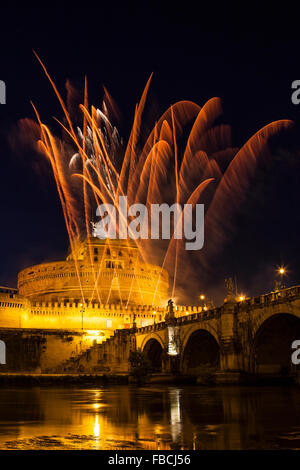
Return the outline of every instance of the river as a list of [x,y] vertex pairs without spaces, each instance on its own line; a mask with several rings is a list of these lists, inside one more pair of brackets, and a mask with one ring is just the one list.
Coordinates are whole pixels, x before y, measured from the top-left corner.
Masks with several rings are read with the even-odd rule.
[[152,385],[138,388],[131,386],[108,386],[96,388],[65,387],[0,388],[0,449],[131,449],[155,449],[159,450],[172,449],[205,450],[220,449],[300,449],[300,389],[296,387],[217,387]]

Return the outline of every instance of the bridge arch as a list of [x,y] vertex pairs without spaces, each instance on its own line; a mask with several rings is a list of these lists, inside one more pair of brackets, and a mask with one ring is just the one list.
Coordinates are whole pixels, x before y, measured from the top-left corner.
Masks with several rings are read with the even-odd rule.
[[184,330],[184,334],[181,340],[181,351],[183,352],[191,336],[195,331],[202,330],[206,331],[212,335],[218,344],[219,344],[219,338],[216,329],[211,326],[213,325],[205,324],[207,323],[203,324],[196,323],[186,330]]
[[163,367],[163,360],[164,346],[159,336],[157,335],[149,335],[143,341],[141,349],[146,355],[150,362],[151,366],[151,372],[161,372]]
[[276,305],[269,305],[264,308],[260,309],[254,309],[251,313],[253,321],[252,332],[252,336],[254,337],[264,322],[270,318],[275,315],[282,314],[289,314],[295,317],[300,319],[300,306],[296,305],[291,306],[287,303],[279,306],[275,304]]
[[183,373],[198,375],[216,370],[219,366],[220,362],[220,348],[216,333],[211,329],[203,328],[198,326],[189,331],[182,344],[181,369]]
[[154,339],[158,341],[164,351],[166,345],[164,344],[163,339],[159,334],[155,333],[151,333],[147,335],[146,335],[142,340],[140,348],[143,352],[147,343],[150,339]]
[[262,321],[256,329],[253,337],[252,352],[251,356],[254,372],[264,375],[289,376],[295,372],[295,367],[291,361],[291,356],[293,352],[291,347],[292,343],[295,339],[300,339],[300,318],[292,313],[278,312],[270,315]]

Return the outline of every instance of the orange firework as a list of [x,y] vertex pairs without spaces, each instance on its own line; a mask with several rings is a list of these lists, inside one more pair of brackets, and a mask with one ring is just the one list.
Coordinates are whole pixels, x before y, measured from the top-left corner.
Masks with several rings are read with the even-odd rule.
[[[266,154],[266,145],[269,137],[290,125],[290,121],[282,120],[269,124],[258,132],[240,149],[232,147],[230,126],[215,123],[222,113],[220,98],[212,98],[202,107],[192,101],[179,101],[164,112],[142,142],[142,119],[152,75],[149,79],[135,110],[131,132],[125,147],[116,128],[111,122],[110,112],[116,108],[110,95],[105,89],[102,110],[89,105],[86,79],[84,84],[83,103],[78,106],[83,120],[80,126],[75,125],[68,109],[42,61],[37,57],[56,94],[64,115],[64,122],[58,121],[65,134],[64,138],[57,138],[42,121],[35,106],[34,109],[40,129],[39,147],[50,161],[61,202],[71,247],[75,249],[79,241],[92,235],[91,221],[99,203],[109,203],[119,209],[119,196],[126,195],[128,207],[135,203],[144,203],[149,209],[152,204],[169,203],[190,204],[194,207],[197,203],[206,202],[205,231],[209,243],[201,254],[194,252],[203,268],[207,265],[209,259],[219,249],[231,218],[246,194],[258,160]],[[174,239],[175,225],[169,243],[150,240],[135,240],[144,261],[153,261],[153,256],[160,256],[160,265],[167,268],[173,277],[172,298],[176,295],[177,272],[184,274],[185,259],[184,240]],[[102,262],[97,272],[93,267],[95,284],[94,295],[98,296],[97,283]],[[180,262],[183,269],[178,270]]]

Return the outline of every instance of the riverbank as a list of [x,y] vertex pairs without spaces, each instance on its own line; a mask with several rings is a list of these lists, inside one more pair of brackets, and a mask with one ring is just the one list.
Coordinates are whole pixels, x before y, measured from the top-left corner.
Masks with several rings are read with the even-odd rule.
[[[0,373],[0,385],[8,385],[12,384],[28,386],[59,385],[100,385],[113,384],[117,385],[136,384],[141,384],[135,378],[126,374],[52,374],[30,373]],[[180,385],[215,386],[234,385],[261,386],[272,385],[276,386],[289,385],[300,385],[299,378],[276,376],[238,376],[230,374],[218,374],[215,376],[189,376],[170,374],[153,374],[141,383],[146,385],[157,384]]]
[[[138,383],[136,379],[126,374],[51,374],[29,373],[0,373],[0,386],[9,384],[30,385],[65,385],[69,384],[80,385],[97,385],[114,384],[118,385],[129,384],[133,385]],[[196,384],[197,378],[188,376],[181,376],[169,374],[153,374],[146,379],[143,383],[148,384],[172,384],[177,385]]]
[[116,384],[120,385],[124,384],[128,384],[128,375],[123,375],[87,374],[38,374],[8,373],[6,374],[0,373],[0,385],[16,384],[23,385],[62,385],[72,384],[77,385],[93,385]]

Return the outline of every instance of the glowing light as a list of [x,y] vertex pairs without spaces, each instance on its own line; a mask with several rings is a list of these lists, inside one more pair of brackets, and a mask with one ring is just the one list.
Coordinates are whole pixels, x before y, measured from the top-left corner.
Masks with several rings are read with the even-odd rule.
[[168,355],[173,356],[177,356],[179,352],[178,349],[178,327],[170,326],[168,326]]
[[246,297],[244,296],[246,295],[240,295],[239,297],[239,301],[242,301],[240,302],[244,301]]
[[168,355],[173,356],[177,356],[178,354],[177,350],[172,346],[170,347],[169,347],[168,351]]
[[284,267],[280,267],[278,270],[278,272],[280,275],[284,275],[286,273],[286,269]]
[[200,295],[200,299],[203,300],[205,299],[205,295],[201,294],[203,295]]
[[99,419],[98,415],[96,415],[95,420],[93,432],[94,432],[94,435],[97,439],[100,435],[100,428]]
[[93,404],[93,408],[96,410],[98,410],[101,406],[102,405],[98,403],[94,403],[96,404]]
[[156,425],[154,429],[154,434],[156,435],[160,435],[162,431],[162,429],[160,425]]
[[95,330],[87,330],[87,334],[90,336],[102,336],[104,335],[101,331]]
[[93,341],[94,342],[95,340],[98,344],[102,342],[105,338],[105,333],[101,331],[95,330],[88,330],[86,331],[86,335],[85,337]]

